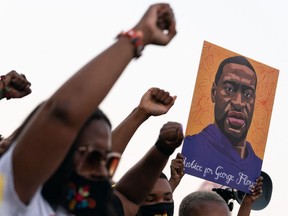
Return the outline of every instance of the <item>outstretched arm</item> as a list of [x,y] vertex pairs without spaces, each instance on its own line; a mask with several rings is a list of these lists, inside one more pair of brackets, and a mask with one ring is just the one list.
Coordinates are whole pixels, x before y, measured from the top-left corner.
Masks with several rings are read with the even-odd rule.
[[[135,55],[135,47],[128,37],[120,37],[115,43],[88,63],[59,88],[41,107],[17,140],[17,144],[13,152],[13,163],[14,183],[16,191],[23,203],[28,203],[36,191],[53,173],[62,161],[69,149],[76,135],[84,122],[98,106],[121,74],[127,65]],[[163,16],[163,12],[171,10],[168,4],[158,4],[150,7],[137,25],[133,29],[142,33],[144,46],[151,44],[166,45],[177,32],[170,26],[175,25],[174,19],[170,18],[169,34],[164,34],[162,29],[157,25],[157,21]],[[32,148],[33,154],[30,153]]]
[[180,153],[178,153],[175,159],[174,158],[171,162],[170,168],[171,174],[169,181],[171,187],[173,193],[174,191],[179,184],[181,180],[184,175],[184,156]]
[[181,124],[174,122],[169,122],[161,128],[160,133],[158,140],[155,145],[148,152],[145,156],[124,175],[116,185],[116,194],[121,200],[124,207],[125,214],[126,216],[131,215],[135,216],[140,205],[144,200],[148,194],[152,189],[156,181],[157,180],[166,164],[169,157],[174,151],[178,147],[180,146],[184,137]]
[[123,153],[128,143],[133,135],[141,124],[147,120],[151,116],[158,116],[167,113],[174,103],[176,96],[172,97],[169,92],[163,90],[158,88],[150,88],[142,97],[140,102],[138,106],[129,114],[127,118],[123,121],[113,130],[112,135],[112,150],[121,154]]
[[256,184],[252,190],[251,189],[252,194],[246,194],[244,198],[240,207],[237,215],[240,216],[249,216],[252,208],[253,203],[262,195],[262,193],[263,177],[261,176],[256,180]]

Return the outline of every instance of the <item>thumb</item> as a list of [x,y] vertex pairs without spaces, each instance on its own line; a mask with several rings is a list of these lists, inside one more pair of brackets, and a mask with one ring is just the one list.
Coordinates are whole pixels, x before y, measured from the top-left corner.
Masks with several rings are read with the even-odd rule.
[[169,108],[171,108],[174,104],[177,98],[177,96],[173,96],[172,98],[172,102],[169,104]]

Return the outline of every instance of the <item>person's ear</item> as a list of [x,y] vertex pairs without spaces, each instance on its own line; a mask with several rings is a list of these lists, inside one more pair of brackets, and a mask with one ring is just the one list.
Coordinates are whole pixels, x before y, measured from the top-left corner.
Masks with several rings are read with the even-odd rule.
[[216,87],[217,87],[215,83],[214,81],[211,89],[211,99],[213,103],[215,103],[216,91]]

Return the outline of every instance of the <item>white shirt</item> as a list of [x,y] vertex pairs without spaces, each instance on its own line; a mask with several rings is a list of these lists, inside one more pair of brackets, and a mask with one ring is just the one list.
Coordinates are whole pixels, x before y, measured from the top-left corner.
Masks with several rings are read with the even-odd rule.
[[[48,203],[44,199],[41,194],[41,186],[38,190],[33,197],[28,205],[24,204],[19,198],[15,191],[13,176],[12,161],[13,145],[0,159],[0,215],[3,216],[56,216],[55,212],[53,210]],[[57,216],[63,215],[63,214],[57,212]]]

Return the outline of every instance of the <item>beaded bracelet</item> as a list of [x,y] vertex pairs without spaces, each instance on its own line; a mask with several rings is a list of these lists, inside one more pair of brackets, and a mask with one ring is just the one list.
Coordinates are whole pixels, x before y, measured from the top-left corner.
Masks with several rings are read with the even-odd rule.
[[158,150],[158,151],[167,156],[169,156],[173,154],[175,150],[176,149],[170,149],[164,148],[161,144],[159,140],[155,143],[155,145]]
[[135,58],[139,58],[141,55],[144,48],[143,39],[143,32],[139,30],[130,30],[126,32],[121,32],[117,37],[118,39],[123,36],[124,37],[128,37],[135,48]]

